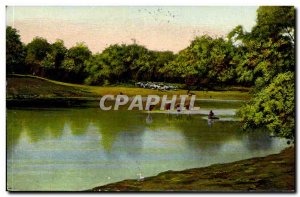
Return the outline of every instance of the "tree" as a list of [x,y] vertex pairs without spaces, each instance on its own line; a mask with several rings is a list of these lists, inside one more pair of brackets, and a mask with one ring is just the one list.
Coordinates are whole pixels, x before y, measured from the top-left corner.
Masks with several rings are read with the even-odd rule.
[[20,39],[20,35],[19,35],[18,31],[10,26],[9,26],[7,27],[6,28],[6,66],[7,74],[16,73],[22,73],[26,72],[25,61],[25,51],[24,46]]
[[235,66],[233,61],[234,51],[234,47],[231,41],[226,41],[222,38],[213,39],[212,37],[205,35],[200,37],[196,37],[191,43],[189,47],[179,52],[178,56],[161,70],[163,72],[169,72],[176,76],[186,79],[186,83],[190,83],[192,80],[195,85],[207,87],[208,86],[212,87],[217,84],[230,84],[235,75]]
[[133,43],[135,44],[125,45],[126,44],[118,45],[119,44],[112,45],[105,49],[101,54],[97,54],[91,57],[86,63],[86,70],[89,74],[84,83],[91,84],[104,84],[125,82],[142,80],[146,81],[149,80],[153,81],[162,80],[162,75],[158,70],[165,65],[169,61],[173,58],[173,52],[165,52],[151,51],[143,46]]
[[59,69],[60,68],[67,52],[67,48],[64,45],[64,44],[63,40],[58,40],[51,45],[51,50],[54,57],[54,67],[55,69]]
[[252,33],[254,37],[265,39],[271,38],[275,39],[279,39],[282,37],[288,37],[289,40],[294,43],[294,39],[295,17],[295,8],[291,6],[262,6],[258,8],[257,13],[257,23],[255,27],[253,28]]
[[174,55],[174,53],[170,51],[153,51],[152,54],[153,58],[152,58],[153,72],[151,78],[152,80],[157,81],[172,81],[177,82],[171,77],[169,77],[168,73],[161,72],[162,69],[170,62],[174,60],[175,60],[176,55]]
[[88,76],[84,81],[85,84],[90,85],[102,85],[108,82],[104,82],[109,78],[109,75],[110,71],[104,69],[104,62],[101,54],[97,53],[97,54],[91,56],[85,63],[86,65],[85,70],[88,74]]
[[237,72],[240,78],[246,76],[255,83],[255,94],[253,99],[246,105],[240,109],[239,115],[242,117],[244,129],[251,128],[265,127],[270,131],[275,133],[280,136],[293,139],[294,135],[295,125],[294,120],[295,116],[294,97],[294,90],[295,80],[294,76],[295,68],[295,50],[293,33],[294,29],[295,12],[293,7],[286,7],[280,6],[278,7],[260,7],[257,11],[257,24],[253,27],[252,31],[240,37],[243,43],[243,46],[246,51],[237,66]]
[[295,80],[293,72],[289,71],[290,72],[281,73],[273,79],[271,83],[256,94],[254,98],[246,105],[240,109],[239,114],[242,119],[244,129],[265,127],[270,131],[279,136],[284,137],[291,139],[294,139],[295,135],[295,91],[294,82]]
[[51,50],[51,46],[46,39],[40,37],[36,37],[26,46],[27,54],[26,59],[25,59],[27,66],[28,64],[30,68],[30,72],[35,75],[39,75],[43,76],[44,75],[43,68],[41,64],[45,57],[46,59],[47,55],[47,52],[48,54]]
[[67,51],[66,56],[63,61],[62,64],[61,68],[63,69],[65,73],[64,80],[70,81],[71,82],[82,83],[87,76],[87,74],[85,71],[85,61],[89,59],[92,53],[91,52],[87,46],[83,43],[77,43],[76,46],[72,47]]
[[46,74],[45,75],[50,78],[57,79],[61,79],[62,63],[64,59],[67,52],[67,50],[65,46],[64,47],[64,42],[61,40],[57,40],[57,41],[53,43],[50,47],[50,51],[48,51],[46,57],[42,60],[41,65],[41,66],[44,70]]
[[270,79],[274,78],[278,73],[287,71],[288,70],[294,70],[295,63],[294,54],[294,38],[295,16],[295,8],[290,6],[260,6],[257,11],[257,23],[253,28],[251,32],[246,32],[242,26],[238,26],[231,31],[228,35],[228,39],[232,40],[238,47],[239,52],[236,54],[235,61],[237,65],[237,80],[239,83],[251,85],[256,84],[256,88],[258,89],[269,83]]

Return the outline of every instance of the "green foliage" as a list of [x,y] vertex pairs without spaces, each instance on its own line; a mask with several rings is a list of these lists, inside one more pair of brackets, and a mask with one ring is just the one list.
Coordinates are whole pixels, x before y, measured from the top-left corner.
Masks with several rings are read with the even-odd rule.
[[52,55],[54,58],[54,68],[56,69],[60,68],[67,52],[67,48],[64,46],[64,42],[61,40],[57,40],[56,42],[51,45],[51,49]]
[[171,62],[162,69],[161,68],[161,72],[168,72],[175,76],[179,76],[190,81],[194,81],[194,84],[201,86],[206,86],[218,83],[225,84],[230,84],[235,75],[235,66],[233,63],[234,47],[230,41],[226,41],[221,38],[213,39],[212,37],[205,35],[206,36],[197,37],[193,40],[190,46],[183,50],[179,52],[179,53],[175,60]]
[[243,122],[243,129],[252,128],[265,127],[270,131],[280,136],[292,139],[295,137],[295,94],[294,90],[295,82],[294,74],[295,70],[295,59],[294,32],[295,12],[293,7],[284,7],[260,7],[257,11],[257,23],[254,27],[251,32],[246,35],[240,37],[243,43],[241,47],[244,51],[238,59],[238,63],[237,70],[238,80],[251,81],[255,84],[256,93],[254,97],[248,104],[241,108],[239,114],[242,118]]
[[22,73],[26,71],[25,64],[24,65],[25,57],[25,51],[24,46],[21,41],[17,30],[9,26],[6,29],[6,64],[7,74],[14,73]]
[[106,74],[104,69],[103,68],[103,63],[101,54],[94,54],[96,55],[92,55],[89,60],[86,61],[86,66],[85,70],[89,73],[88,77],[85,79],[84,83],[88,85],[91,85],[104,84],[104,80],[109,77],[108,73]]
[[294,70],[295,65],[294,50],[294,38],[295,16],[295,11],[294,7],[276,6],[261,6],[257,11],[257,23],[253,28],[251,32],[245,32],[241,26],[237,26],[228,34],[228,38],[234,42],[237,48],[234,59],[237,65],[236,71],[237,75],[237,82],[246,85],[251,85],[255,84],[258,90],[271,82],[269,81],[274,78],[279,73]]
[[253,28],[252,33],[256,38],[266,39],[271,38],[278,39],[282,37],[288,37],[290,41],[294,42],[294,38],[295,16],[295,8],[291,6],[261,6],[257,11],[257,25]]
[[276,41],[272,39],[262,42],[257,41],[253,40],[248,41],[246,45],[239,47],[240,53],[236,53],[234,59],[236,62],[236,66],[237,82],[244,84],[254,84],[258,90],[270,83],[270,82],[278,73],[290,71],[294,71],[295,64],[294,51],[294,46],[288,41],[282,38]]
[[64,43],[62,40],[58,40],[52,44],[51,43],[50,50],[49,52],[48,50],[46,57],[42,60],[41,65],[42,68],[44,72],[44,75],[52,79],[58,79],[63,80],[62,75],[63,75],[62,71],[62,63],[64,59],[67,52],[67,50],[65,46],[64,47]]
[[27,50],[27,55],[31,55],[38,61],[42,61],[46,56],[48,51],[49,53],[50,49],[50,45],[46,39],[40,37],[36,37],[26,46]]
[[46,57],[41,61],[41,67],[42,67],[47,70],[50,70],[55,68],[55,58],[54,54],[50,53],[47,53]]
[[64,71],[65,75],[64,76],[64,80],[67,81],[78,83],[82,83],[87,76],[87,72],[86,74],[85,69],[86,66],[85,61],[89,59],[92,54],[88,47],[83,43],[77,43],[76,46],[72,47],[68,50],[62,63],[61,67]]
[[294,73],[289,71],[290,72],[281,73],[276,76],[269,85],[256,94],[254,98],[246,105],[241,109],[240,108],[239,114],[242,118],[243,128],[253,128],[266,127],[270,131],[280,136],[293,139],[295,134],[295,100]]
[[230,41],[235,42],[239,41],[240,40],[244,39],[244,37],[245,37],[247,33],[246,33],[241,25],[239,25],[236,27],[228,33],[227,37]]
[[27,51],[27,55],[25,60],[26,62],[30,67],[30,72],[35,75],[43,75],[43,71],[41,68],[41,64],[45,57],[46,58],[47,57],[47,53],[50,52],[51,48],[51,46],[47,41],[46,39],[39,37],[35,37],[26,47]]
[[142,80],[151,80],[156,81],[163,80],[162,72],[160,74],[159,69],[163,67],[167,62],[171,60],[174,56],[172,52],[163,52],[151,51],[142,46],[136,44],[126,45],[124,44],[120,45],[116,44],[110,46],[104,50],[101,54],[97,54],[93,55],[90,59],[85,62],[86,66],[85,70],[88,72],[88,76],[85,80],[85,83],[94,85],[99,84],[119,83],[123,82],[127,82],[131,80],[135,81]]

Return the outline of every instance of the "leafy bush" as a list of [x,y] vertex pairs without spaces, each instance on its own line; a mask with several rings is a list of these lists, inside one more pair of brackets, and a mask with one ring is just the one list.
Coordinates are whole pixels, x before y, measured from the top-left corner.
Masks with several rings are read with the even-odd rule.
[[242,119],[244,129],[253,128],[266,127],[270,131],[279,136],[294,139],[295,135],[295,81],[293,72],[287,72],[278,74],[269,85],[256,94],[254,98],[250,102],[240,109],[238,113]]

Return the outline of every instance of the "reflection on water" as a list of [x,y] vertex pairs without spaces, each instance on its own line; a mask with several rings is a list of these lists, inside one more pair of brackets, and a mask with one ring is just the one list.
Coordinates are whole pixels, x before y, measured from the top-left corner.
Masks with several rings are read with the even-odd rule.
[[82,109],[32,110],[7,110],[7,143],[8,187],[17,190],[81,190],[108,183],[131,178],[140,178],[136,176],[150,176],[166,170],[180,170],[188,168],[204,166],[214,163],[220,163],[234,161],[278,152],[287,146],[285,140],[269,137],[264,131],[245,134],[240,131],[239,123],[231,121],[214,121],[204,120],[202,115],[189,115],[153,114],[134,111],[101,111],[96,108],[86,108]]
[[208,119],[207,123],[208,121],[208,126],[211,127],[212,127],[214,120],[212,119]]
[[148,113],[146,120],[147,125],[148,124],[151,124],[153,121],[152,117],[150,113]]

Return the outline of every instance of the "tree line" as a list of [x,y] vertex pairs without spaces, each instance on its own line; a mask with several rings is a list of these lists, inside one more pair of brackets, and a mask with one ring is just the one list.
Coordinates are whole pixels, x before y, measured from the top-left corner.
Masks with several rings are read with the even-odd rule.
[[93,85],[104,85],[142,80],[147,81],[157,81],[185,83],[189,86],[193,85],[197,88],[207,87],[212,88],[217,85],[223,85],[262,86],[278,73],[287,69],[294,70],[294,38],[293,7],[260,7],[257,12],[257,23],[250,32],[245,32],[242,26],[238,26],[229,33],[226,38],[213,38],[209,35],[205,35],[194,38],[189,46],[176,54],[170,51],[153,51],[135,43],[131,44],[112,44],[100,53],[93,54],[85,43],[79,43],[68,49],[64,45],[63,40],[58,40],[51,44],[44,38],[36,37],[26,45],[20,41],[20,36],[17,30],[9,26],[6,30],[7,60],[7,73],[26,73],[63,81]]
[[7,47],[6,56],[7,74],[17,73],[30,74],[68,82],[92,85],[106,85],[118,83],[125,83],[142,80],[143,81],[166,81],[170,80],[177,81],[176,79],[170,79],[170,77],[165,77],[164,73],[160,71],[167,62],[174,59],[175,55],[172,51],[153,51],[135,43],[127,45],[123,44],[115,44],[108,47],[100,53],[93,54],[85,43],[78,43],[74,46],[68,49],[65,46],[63,40],[57,40],[51,44],[46,39],[39,37],[35,37],[31,42],[26,45],[20,41],[20,36],[17,30],[9,26],[6,29],[6,43]]
[[18,73],[23,73],[41,76],[62,81],[92,85],[104,85],[142,81],[157,81],[179,83],[185,83],[187,87],[204,88],[211,89],[217,86],[237,85],[253,87],[254,91],[253,99],[240,110],[239,114],[242,118],[244,128],[266,127],[276,134],[290,138],[294,138],[295,126],[294,120],[295,116],[294,94],[295,80],[295,8],[288,6],[258,7],[256,23],[250,32],[245,31],[242,26],[237,26],[225,37],[214,38],[208,35],[199,36],[194,38],[188,47],[175,54],[170,51],[153,51],[135,43],[129,44],[112,44],[100,53],[93,54],[85,43],[78,43],[68,50],[61,39],[51,44],[45,38],[37,37],[27,44],[22,43],[17,30],[9,26],[6,29],[6,58],[7,74]]
[[105,49],[100,53],[93,54],[85,43],[78,43],[74,46],[68,49],[65,46],[63,40],[57,40],[51,44],[45,38],[35,37],[31,42],[26,45],[20,41],[20,36],[17,30],[9,26],[6,28],[7,40],[7,74],[17,73],[30,74],[49,78],[61,81],[91,85],[106,85],[120,83],[127,83],[141,81],[147,81],[185,83],[187,87],[204,88],[211,88],[222,85],[236,85],[249,86],[253,85],[253,79],[241,80],[245,74],[243,69],[239,70],[239,62],[241,47],[236,45],[229,38],[213,38],[207,35],[196,37],[187,48],[176,54],[170,51],[156,51],[150,50],[143,46],[135,43],[129,44],[117,44],[111,45]]

